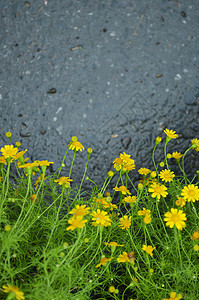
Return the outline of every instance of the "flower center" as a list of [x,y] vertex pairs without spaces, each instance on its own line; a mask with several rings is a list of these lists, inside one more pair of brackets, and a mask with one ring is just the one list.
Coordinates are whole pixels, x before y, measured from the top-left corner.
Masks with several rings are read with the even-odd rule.
[[180,219],[178,214],[174,214],[172,217],[172,221],[175,223],[179,221]]
[[188,194],[190,197],[194,197],[195,195],[195,191],[193,190],[189,190]]

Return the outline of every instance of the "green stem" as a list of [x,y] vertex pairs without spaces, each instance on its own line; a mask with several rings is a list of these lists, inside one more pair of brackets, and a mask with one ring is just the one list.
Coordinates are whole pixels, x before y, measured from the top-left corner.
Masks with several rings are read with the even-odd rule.
[[69,180],[71,176],[71,175],[74,162],[76,154],[76,150],[74,150],[73,157],[70,169],[69,176]]

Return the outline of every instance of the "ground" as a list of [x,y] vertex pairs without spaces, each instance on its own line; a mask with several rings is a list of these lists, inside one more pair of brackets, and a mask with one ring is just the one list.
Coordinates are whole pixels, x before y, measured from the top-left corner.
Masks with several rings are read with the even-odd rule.
[[[92,147],[93,152],[87,174],[100,186],[112,166],[112,162],[122,151],[132,155],[137,169],[141,167],[152,168],[151,153],[155,139],[159,135],[165,138],[164,128],[176,130],[180,139],[170,142],[172,151],[183,151],[191,145],[191,139],[199,137],[199,78],[198,74],[199,24],[198,20],[199,10],[199,2],[190,0],[142,0],[48,0],[46,6],[43,0],[30,1],[8,0],[0,0],[0,34],[1,38],[0,63],[0,120],[1,124],[0,139],[0,147],[9,141],[4,134],[10,130],[13,134],[13,142],[20,141],[23,149],[28,149],[29,160],[46,159],[54,162],[54,170],[59,166],[71,137],[76,135],[85,148]],[[77,184],[80,180],[86,161],[86,153],[80,153],[71,176]],[[186,164],[187,171],[194,175],[199,166],[199,154],[193,151],[188,156]],[[62,175],[68,175],[72,154],[70,152]],[[157,160],[161,159],[162,147],[156,156]],[[136,180],[136,169],[131,175],[132,180]]]

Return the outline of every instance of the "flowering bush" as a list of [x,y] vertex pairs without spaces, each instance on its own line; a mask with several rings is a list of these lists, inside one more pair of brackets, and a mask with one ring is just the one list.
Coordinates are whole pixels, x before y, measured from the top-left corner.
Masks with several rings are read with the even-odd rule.
[[[199,271],[198,255],[199,251],[199,218],[198,213],[199,197],[198,180],[197,175],[190,183],[184,169],[184,159],[189,151],[199,151],[199,139],[192,139],[190,148],[183,154],[175,151],[172,155],[167,155],[167,144],[178,137],[174,130],[165,129],[166,139],[164,146],[164,161],[155,162],[155,149],[162,141],[161,137],[156,138],[152,156],[154,167],[153,171],[142,166],[138,171],[141,177],[138,185],[133,184],[133,172],[135,172],[135,163],[130,154],[122,153],[113,162],[113,170],[109,171],[102,187],[98,189],[96,184],[85,175],[92,149],[87,149],[88,156],[82,180],[75,188],[71,176],[76,153],[84,150],[84,146],[73,136],[68,146],[61,165],[53,175],[47,176],[47,167],[54,163],[46,160],[30,162],[24,157],[27,150],[19,151],[20,143],[13,145],[11,132],[6,133],[11,145],[6,145],[0,149],[2,156],[0,156],[0,216],[1,220],[0,241],[0,270],[1,274],[0,285],[0,299],[35,300],[41,299],[46,300],[120,299],[127,300],[137,299],[141,300],[152,299],[199,299],[198,281]],[[66,156],[69,150],[74,152],[68,176],[61,176],[65,163]],[[169,164],[169,158],[175,159],[182,175],[174,174]],[[82,186],[85,179],[93,184],[89,193],[82,192]],[[109,183],[117,175],[117,182],[113,190],[109,190]],[[15,165],[17,176],[11,173],[11,164]]]

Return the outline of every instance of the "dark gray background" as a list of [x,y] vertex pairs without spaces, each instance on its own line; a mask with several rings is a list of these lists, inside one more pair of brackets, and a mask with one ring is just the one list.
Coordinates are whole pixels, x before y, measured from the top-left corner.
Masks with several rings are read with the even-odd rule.
[[[91,158],[88,174],[100,187],[113,161],[123,151],[132,155],[137,167],[152,167],[151,154],[155,139],[159,135],[165,138],[164,128],[176,130],[180,139],[170,142],[172,151],[183,151],[191,144],[190,139],[199,137],[199,91],[198,70],[199,48],[199,1],[137,0],[49,0],[46,7],[42,0],[27,1],[7,0],[0,0],[0,125],[0,147],[9,142],[4,133],[10,130],[13,134],[13,140],[22,142],[22,149],[28,148],[28,157],[33,160],[44,159],[55,162],[54,170],[59,166],[71,137],[76,135],[85,148],[92,147],[94,151]],[[80,180],[87,157],[86,153],[80,153],[77,159],[72,177],[77,185]],[[188,173],[193,174],[199,167],[198,153],[192,151],[188,156],[186,161]],[[68,156],[66,168],[62,175],[67,176],[72,155],[72,150]],[[159,160],[163,151],[160,146],[156,156]],[[48,93],[51,88],[57,89],[55,94]],[[136,171],[133,171],[131,177],[136,179]]]

